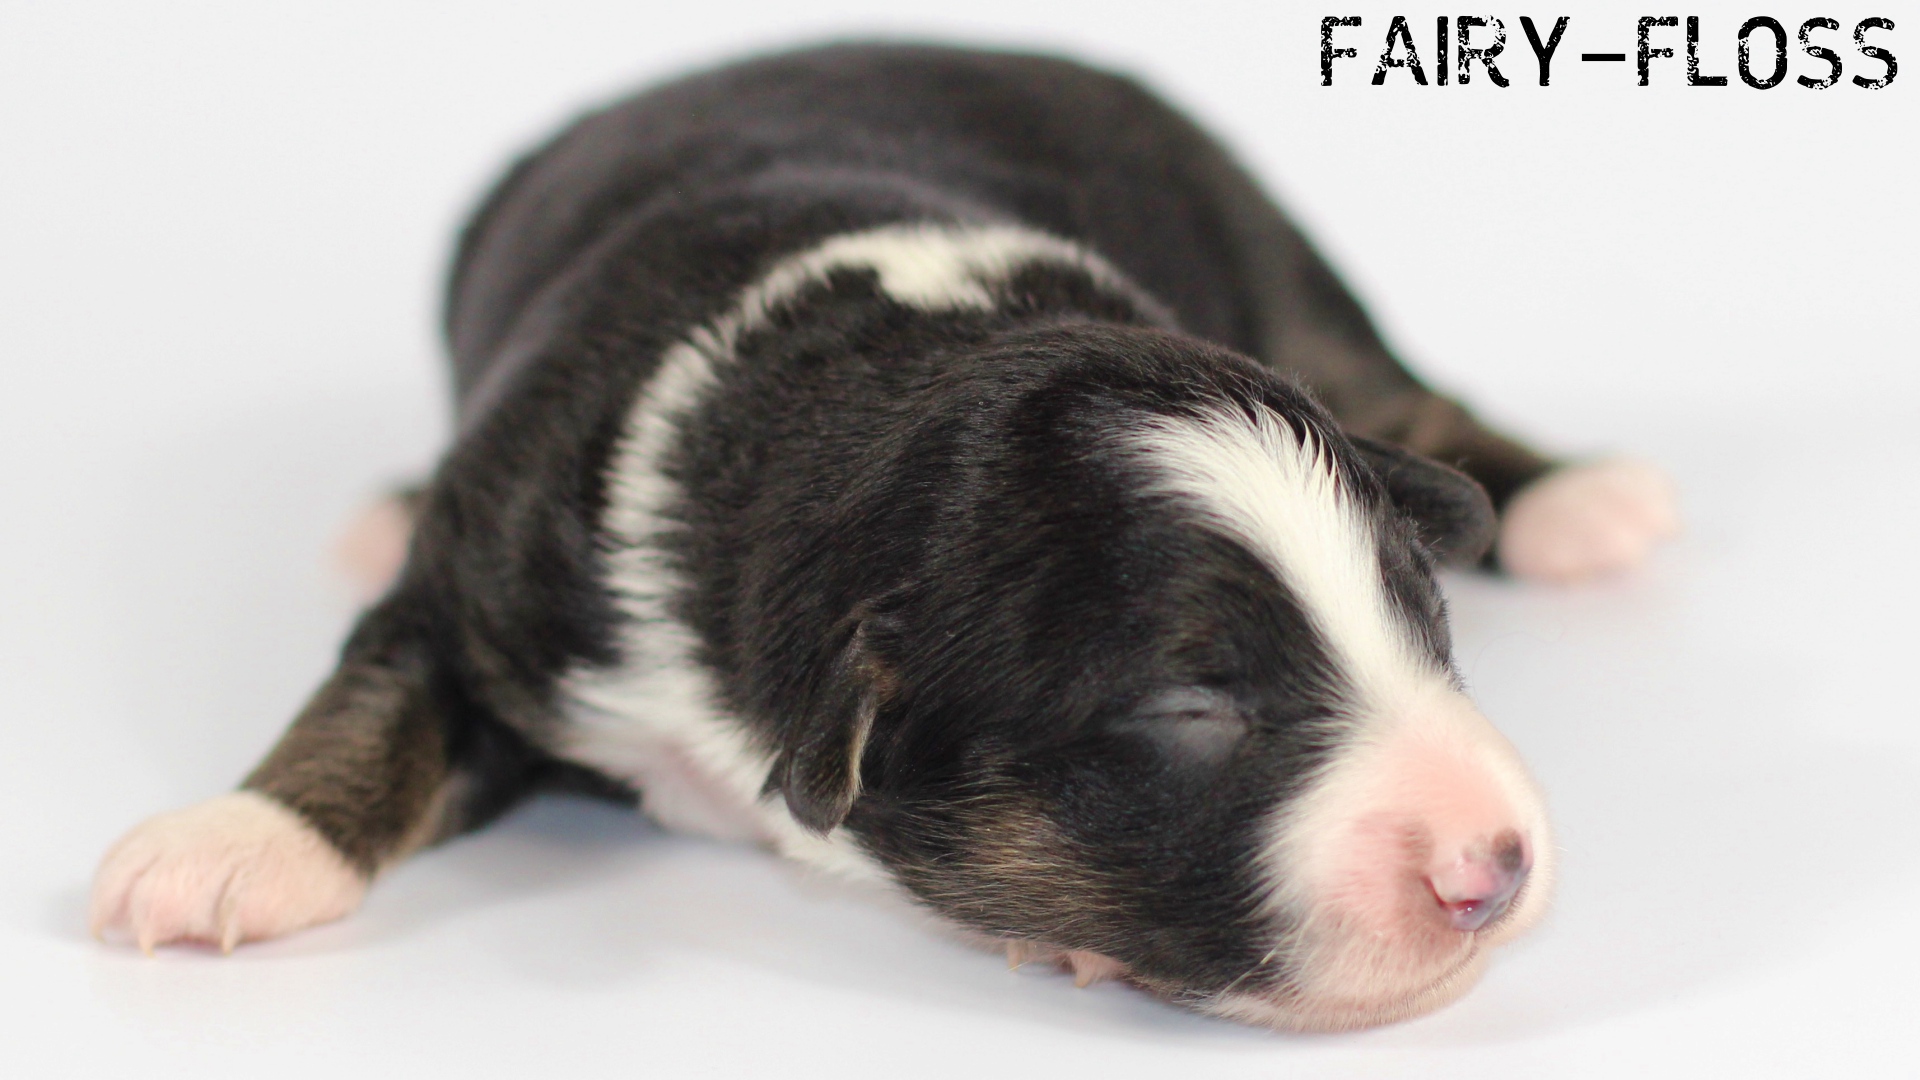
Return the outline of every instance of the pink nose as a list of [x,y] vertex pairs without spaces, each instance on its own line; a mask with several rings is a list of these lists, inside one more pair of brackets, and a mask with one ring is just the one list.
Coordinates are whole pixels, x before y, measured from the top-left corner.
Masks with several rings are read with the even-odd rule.
[[1464,932],[1476,931],[1488,925],[1505,912],[1526,880],[1531,863],[1524,845],[1516,833],[1504,832],[1491,841],[1474,844],[1460,854],[1456,860],[1441,867],[1428,877],[1435,897],[1454,929]]

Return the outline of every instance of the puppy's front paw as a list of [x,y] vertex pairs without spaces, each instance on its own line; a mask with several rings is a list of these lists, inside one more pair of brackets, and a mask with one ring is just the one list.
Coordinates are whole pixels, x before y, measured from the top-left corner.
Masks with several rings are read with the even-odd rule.
[[229,951],[240,942],[274,937],[345,916],[359,906],[367,881],[320,834],[289,809],[261,794],[240,791],[150,819],[128,834],[107,853],[96,875],[91,902],[91,924],[96,936],[127,934],[149,953],[155,946],[178,941],[204,941]]
[[1616,460],[1564,467],[1544,476],[1521,490],[1506,508],[1496,548],[1501,566],[1517,577],[1568,584],[1643,564],[1655,545],[1676,535],[1680,527],[1675,494],[1670,480],[1658,469],[1642,462]]

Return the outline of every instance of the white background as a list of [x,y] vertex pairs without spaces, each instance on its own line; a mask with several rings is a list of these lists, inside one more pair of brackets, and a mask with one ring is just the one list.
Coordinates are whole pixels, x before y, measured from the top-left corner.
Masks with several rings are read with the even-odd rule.
[[[1680,60],[1656,61],[1655,87],[1634,87],[1632,65],[1579,64],[1578,51],[1633,51],[1633,8],[1560,5],[1574,20],[1545,90],[1510,9],[1509,87],[1367,85],[1390,9],[1373,4],[1165,6],[977,1],[951,7],[726,4],[0,5],[0,783],[0,1073],[9,1076],[1232,1076],[1913,1075],[1920,1072],[1920,711],[1914,707],[1918,434],[1914,177],[1920,14],[1910,2],[1822,9],[1702,4],[1705,70],[1731,73],[1734,29],[1745,15],[1892,17],[1904,75],[1885,91],[1682,87]],[[345,515],[379,485],[426,468],[447,430],[435,302],[452,230],[508,156],[578,109],[639,82],[751,49],[858,31],[1052,47],[1140,73],[1228,137],[1346,272],[1394,340],[1429,377],[1546,445],[1574,453],[1626,450],[1665,463],[1681,482],[1691,531],[1641,575],[1568,591],[1470,577],[1452,582],[1463,667],[1480,701],[1535,765],[1557,815],[1566,873],[1556,914],[1460,1004],[1418,1022],[1347,1037],[1288,1037],[1189,1016],[1118,986],[1088,990],[948,943],[895,906],[806,879],[761,853],[660,836],[630,814],[551,801],[394,871],[354,920],[224,959],[184,950],[148,960],[85,938],[84,891],[98,852],[141,816],[230,788],[323,673],[352,611],[324,556]],[[1318,86],[1318,17],[1365,14],[1334,88]],[[1437,7],[1403,8],[1427,42]]]

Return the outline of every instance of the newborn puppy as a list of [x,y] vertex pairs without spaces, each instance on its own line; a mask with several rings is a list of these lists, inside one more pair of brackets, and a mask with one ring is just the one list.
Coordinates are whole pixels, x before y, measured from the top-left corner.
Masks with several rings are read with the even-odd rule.
[[590,115],[513,168],[463,235],[446,315],[460,412],[456,443],[416,501],[404,567],[347,640],[340,666],[238,793],[146,822],[109,853],[95,882],[93,922],[142,945],[269,938],[349,913],[377,872],[425,844],[484,824],[533,790],[557,787],[634,800],[671,827],[767,843],[801,861],[892,884],[972,934],[1209,1012],[1294,1029],[1347,1029],[1417,1014],[1461,994],[1489,951],[1543,912],[1555,857],[1540,796],[1514,752],[1461,693],[1434,565],[1480,561],[1499,529],[1498,559],[1540,577],[1575,577],[1634,562],[1672,521],[1658,477],[1626,468],[1565,468],[1483,427],[1402,369],[1330,270],[1219,146],[1133,83],[1056,60],[928,48],[844,46],[758,60],[685,80]]

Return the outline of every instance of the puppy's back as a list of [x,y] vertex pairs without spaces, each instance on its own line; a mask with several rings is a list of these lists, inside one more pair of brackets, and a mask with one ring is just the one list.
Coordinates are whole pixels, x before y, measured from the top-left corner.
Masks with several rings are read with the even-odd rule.
[[815,207],[751,268],[663,284],[729,296],[767,264],[835,233],[892,219],[929,217],[1018,222],[1091,247],[1171,308],[1188,333],[1258,355],[1259,333],[1244,257],[1234,247],[1248,231],[1222,192],[1254,190],[1221,149],[1190,122],[1129,80],[1054,58],[905,45],[843,45],[770,57],[699,74],[634,97],[587,116],[520,163],[488,198],[463,235],[449,292],[447,322],[462,396],[478,383],[531,299],[624,222],[678,208],[777,216],[784,204]]

